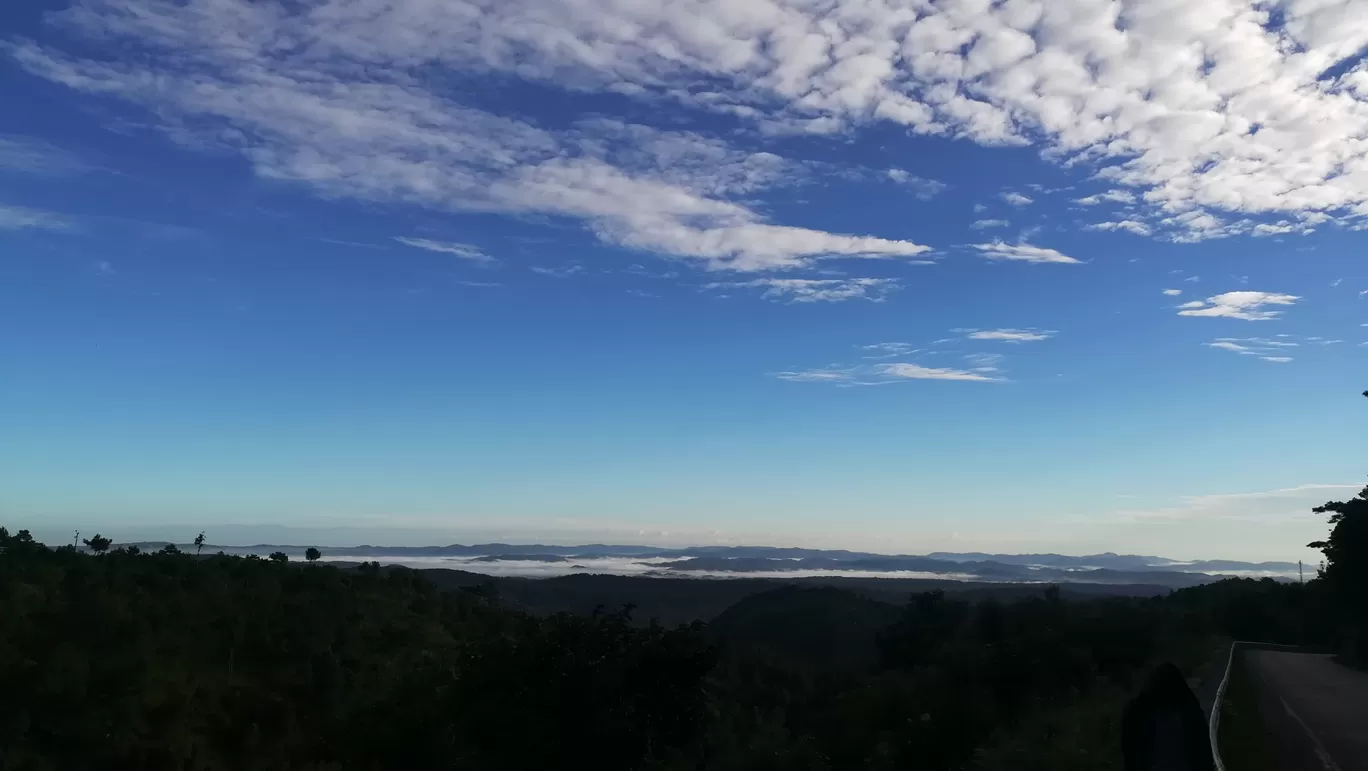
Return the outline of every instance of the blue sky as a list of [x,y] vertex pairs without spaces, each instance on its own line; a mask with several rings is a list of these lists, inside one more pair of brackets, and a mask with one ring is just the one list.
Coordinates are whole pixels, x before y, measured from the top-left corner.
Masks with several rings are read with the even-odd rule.
[[181,529],[287,527],[344,541],[506,540],[804,544],[885,550],[1136,551],[1178,557],[1300,558],[1325,525],[1308,507],[1353,492],[1363,473],[1368,272],[1362,258],[1368,210],[1368,6],[1360,2],[944,2],[872,3],[349,0],[308,2],[84,0],[9,3],[0,16],[0,270],[0,516],[13,526],[173,535]]

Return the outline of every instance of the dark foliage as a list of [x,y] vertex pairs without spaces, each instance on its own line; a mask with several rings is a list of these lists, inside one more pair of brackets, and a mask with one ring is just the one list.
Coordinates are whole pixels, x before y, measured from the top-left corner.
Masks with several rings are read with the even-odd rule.
[[98,554],[102,554],[109,550],[112,543],[110,539],[97,534],[89,539],[83,539],[83,542],[92,553]]
[[603,769],[651,768],[696,747],[705,719],[704,675],[713,667],[712,651],[698,628],[634,628],[623,613],[537,618],[500,609],[471,594],[441,592],[409,570],[304,569],[260,559],[112,553],[98,559],[5,535],[0,572],[0,769],[344,769],[437,768],[506,769],[561,767],[565,758],[590,757]]
[[1338,646],[1349,662],[1368,665],[1368,600],[1363,596],[1368,584],[1368,486],[1353,499],[1340,502],[1329,502],[1315,509],[1315,513],[1328,513],[1332,530],[1327,540],[1314,542],[1308,546],[1323,550],[1325,562],[1320,579],[1337,611],[1335,629]]

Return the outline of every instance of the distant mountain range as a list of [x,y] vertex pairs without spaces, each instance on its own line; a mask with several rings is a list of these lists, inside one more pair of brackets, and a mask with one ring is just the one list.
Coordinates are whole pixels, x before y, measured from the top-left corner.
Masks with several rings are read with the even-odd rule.
[[[635,565],[645,575],[685,577],[740,574],[795,573],[885,574],[905,572],[979,581],[1130,584],[1152,584],[1176,588],[1209,582],[1225,575],[1296,576],[1298,564],[1290,562],[1246,562],[1226,560],[1181,561],[1155,556],[1107,553],[1077,556],[1054,554],[1001,554],[935,552],[924,555],[892,555],[852,551],[756,546],[700,546],[680,548],[595,544],[571,546],[491,543],[487,544],[406,547],[362,546],[324,549],[329,560],[388,561],[451,559],[451,567],[479,571],[481,565],[530,563],[592,573],[601,568],[594,560],[608,560]],[[266,554],[280,550],[292,556],[302,556],[307,546],[263,544],[247,547],[206,547],[206,551]]]

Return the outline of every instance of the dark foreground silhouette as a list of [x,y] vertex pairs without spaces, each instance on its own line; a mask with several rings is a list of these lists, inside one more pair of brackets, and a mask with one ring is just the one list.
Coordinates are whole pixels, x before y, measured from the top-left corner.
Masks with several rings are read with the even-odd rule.
[[1189,672],[1218,651],[1220,634],[1296,641],[1313,627],[1317,587],[1238,579],[1155,597],[1066,598],[1054,587],[1012,600],[955,598],[940,592],[914,594],[901,607],[835,588],[784,587],[745,597],[705,624],[663,627],[631,619],[631,611],[537,615],[506,608],[488,587],[442,591],[415,571],[178,553],[135,554],[109,547],[97,557],[0,533],[0,769],[546,769],[588,764],[597,769],[934,769],[1089,771],[1123,768],[1121,713],[1157,661],[1172,660]]
[[1166,661],[1155,669],[1141,692],[1126,705],[1122,719],[1124,764],[1125,771],[1212,771],[1214,764],[1206,718],[1197,698],[1187,684],[1181,671],[1172,663]]

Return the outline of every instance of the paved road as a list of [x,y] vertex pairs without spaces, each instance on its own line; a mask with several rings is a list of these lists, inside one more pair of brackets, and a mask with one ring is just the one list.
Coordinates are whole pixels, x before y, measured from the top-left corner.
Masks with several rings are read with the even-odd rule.
[[1348,669],[1337,664],[1327,655],[1256,650],[1247,650],[1244,655],[1260,694],[1260,711],[1280,753],[1279,763],[1284,771],[1368,771],[1368,673]]

